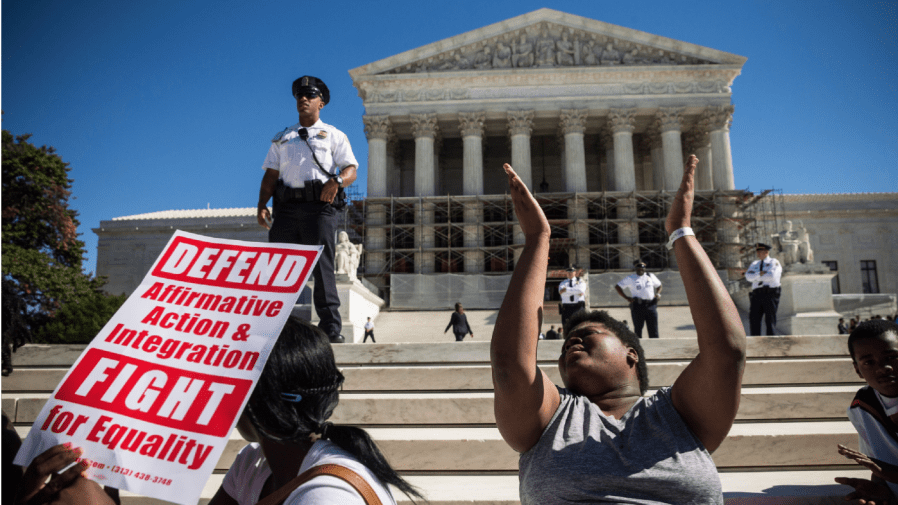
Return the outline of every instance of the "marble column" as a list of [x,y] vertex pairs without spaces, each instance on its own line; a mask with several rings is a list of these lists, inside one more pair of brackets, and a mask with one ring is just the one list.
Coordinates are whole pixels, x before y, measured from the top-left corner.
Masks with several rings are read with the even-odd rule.
[[561,114],[560,126],[564,139],[565,181],[566,185],[565,192],[587,192],[585,157],[584,134],[588,109],[562,109]]
[[655,191],[661,190],[664,186],[664,164],[663,153],[660,129],[660,124],[657,119],[653,119],[644,133],[644,139],[646,143],[646,148],[650,154],[652,170],[651,177],[651,189]]
[[699,163],[696,169],[695,182],[696,191],[713,190],[712,167],[712,158],[710,138],[709,132],[704,128],[700,122],[693,130],[686,134],[687,155],[694,154],[699,158]]
[[511,111],[507,112],[509,133],[511,144],[511,164],[515,171],[528,188],[533,192],[535,190],[533,182],[530,145],[534,112],[533,110],[526,111],[523,110],[519,111]]
[[485,115],[483,112],[458,112],[460,134],[463,140],[463,195],[483,195],[483,139]]
[[603,191],[613,191],[616,186],[614,178],[614,161],[615,157],[614,148],[614,138],[613,133],[609,130],[603,130],[600,136],[600,141],[605,152],[606,158],[606,163],[605,178],[603,181]]
[[683,162],[683,157],[681,139],[681,124],[680,117],[685,108],[660,108],[657,114],[657,118],[660,124],[664,159],[664,189],[668,191],[677,191],[682,178]]
[[377,116],[362,116],[365,127],[365,133],[368,140],[368,172],[367,189],[368,197],[384,197],[389,195],[387,184],[389,180],[387,160],[387,143],[392,132],[390,117],[385,115]]
[[734,190],[735,186],[729,132],[729,128],[734,110],[733,105],[715,107],[705,112],[709,123],[712,157],[712,175],[714,189],[727,190]]
[[632,191],[636,190],[635,179],[635,168],[632,135],[635,128],[635,109],[612,109],[609,115],[609,127],[613,133],[614,145],[614,180],[615,186],[610,189],[613,191]]
[[435,196],[435,188],[434,139],[438,128],[436,114],[414,114],[410,115],[415,143],[415,196]]

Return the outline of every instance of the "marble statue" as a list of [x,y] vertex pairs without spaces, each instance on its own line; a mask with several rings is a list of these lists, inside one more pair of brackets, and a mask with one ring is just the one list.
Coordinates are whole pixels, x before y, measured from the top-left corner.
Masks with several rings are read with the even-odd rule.
[[493,60],[493,68],[508,68],[512,66],[512,49],[501,41],[497,43],[497,48]]
[[779,253],[780,259],[783,266],[799,262],[799,240],[798,233],[792,230],[792,221],[786,221],[784,230],[772,236],[774,244],[774,250]]
[[353,281],[357,279],[357,271],[360,263],[361,255],[363,248],[363,244],[354,244],[349,241],[348,235],[344,230],[338,233],[338,241],[335,250],[335,274],[346,274]]
[[601,65],[615,65],[620,63],[621,57],[620,52],[613,48],[613,44],[609,42],[606,47],[602,54],[601,59]]
[[557,63],[560,65],[564,65],[568,66],[573,65],[575,60],[574,55],[574,47],[571,41],[568,40],[568,34],[566,31],[562,33],[562,38],[555,43],[557,54]]
[[598,61],[596,56],[594,52],[594,42],[590,40],[586,43],[584,45],[582,49],[584,55],[582,61],[584,65],[597,65]]
[[513,61],[513,66],[518,67],[529,67],[534,65],[533,45],[527,39],[526,35],[522,34],[520,42],[516,46],[514,50]]
[[549,37],[545,29],[542,29],[540,38],[537,43],[538,63],[539,66],[554,66],[555,60],[554,54],[555,48],[555,43],[553,39]]
[[477,53],[474,60],[473,66],[477,69],[489,69],[492,65],[492,58],[490,46],[486,45],[482,51]]
[[798,250],[799,258],[800,263],[814,263],[814,257],[810,244],[810,239],[809,234],[802,221],[798,221],[800,227],[798,232],[799,248]]

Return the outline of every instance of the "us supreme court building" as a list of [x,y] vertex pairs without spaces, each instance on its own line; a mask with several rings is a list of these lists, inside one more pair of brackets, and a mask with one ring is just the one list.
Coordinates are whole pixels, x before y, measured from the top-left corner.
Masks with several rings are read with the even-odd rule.
[[[664,219],[680,180],[686,155],[694,153],[700,158],[693,228],[724,278],[735,283],[754,254],[753,245],[779,230],[788,219],[807,227],[816,260],[839,272],[832,288],[842,293],[896,293],[898,233],[898,193],[839,195],[784,195],[776,191],[750,192],[735,187],[729,128],[735,114],[731,91],[747,57],[544,8],[348,70],[365,108],[363,120],[368,143],[367,193],[346,210],[344,227],[364,249],[358,275],[396,308],[443,308],[462,300],[469,308],[498,308],[524,239],[515,220],[502,164],[509,161],[545,209],[551,225],[550,282],[569,264],[589,273],[594,305],[640,257],[653,271],[677,276],[675,260],[665,247]],[[109,277],[108,292],[131,293],[175,229],[234,239],[267,241],[266,232],[255,223],[255,207],[229,209],[167,210],[103,221],[94,231],[99,235],[97,274]]]

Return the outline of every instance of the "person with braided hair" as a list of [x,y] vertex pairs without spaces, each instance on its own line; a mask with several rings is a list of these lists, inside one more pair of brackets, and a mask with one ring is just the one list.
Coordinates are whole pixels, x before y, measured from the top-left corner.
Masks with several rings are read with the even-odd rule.
[[[415,498],[424,499],[417,490],[397,474],[365,431],[357,427],[334,424],[328,421],[339,401],[339,390],[345,379],[336,364],[332,348],[324,332],[301,319],[289,318],[272,350],[264,369],[237,425],[238,432],[249,442],[239,453],[209,505],[255,505],[267,497],[270,502],[288,505],[351,504],[379,503],[366,497],[374,494],[382,505],[396,505],[387,485],[391,485],[402,491],[414,502]],[[364,481],[360,487],[330,473],[307,479],[289,492],[290,486],[303,481],[300,477],[334,465],[349,469]],[[276,499],[279,491],[287,494],[286,499]],[[368,495],[362,489],[367,484]]]

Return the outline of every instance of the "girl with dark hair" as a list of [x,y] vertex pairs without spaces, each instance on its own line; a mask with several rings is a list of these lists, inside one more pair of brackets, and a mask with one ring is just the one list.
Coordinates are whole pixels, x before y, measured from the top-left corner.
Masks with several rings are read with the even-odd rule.
[[457,342],[463,341],[466,335],[470,333],[473,339],[474,335],[468,323],[463,307],[461,303],[455,303],[455,310],[452,314],[449,324],[444,331],[445,334],[450,328],[452,328]]
[[[210,505],[254,505],[264,498],[283,488],[303,473],[323,465],[337,465],[347,468],[360,476],[384,505],[396,504],[386,485],[393,485],[411,498],[422,498],[419,492],[393,470],[368,434],[360,428],[333,424],[328,421],[339,401],[339,393],[344,377],[337,367],[331,346],[326,335],[319,329],[303,321],[291,318],[287,322],[271,353],[258,382],[237,425],[238,432],[250,443],[241,450]],[[331,475],[321,475],[307,481],[293,490],[283,503],[290,505],[331,504],[367,504],[358,490],[342,479]]]
[[509,164],[505,166],[515,211],[525,241],[496,321],[491,343],[491,357],[496,422],[501,435],[511,448],[522,454],[519,461],[520,497],[522,505],[545,505],[578,503],[694,503],[723,505],[720,479],[710,454],[721,445],[732,425],[738,410],[745,357],[745,334],[735,306],[690,226],[697,158],[691,155],[665,225],[681,273],[696,330],[699,352],[672,385],[647,395],[648,380],[644,354],[634,333],[604,312],[580,312],[566,323],[558,366],[564,388],[557,387],[537,365],[537,334],[541,320],[551,232],[545,213]]

